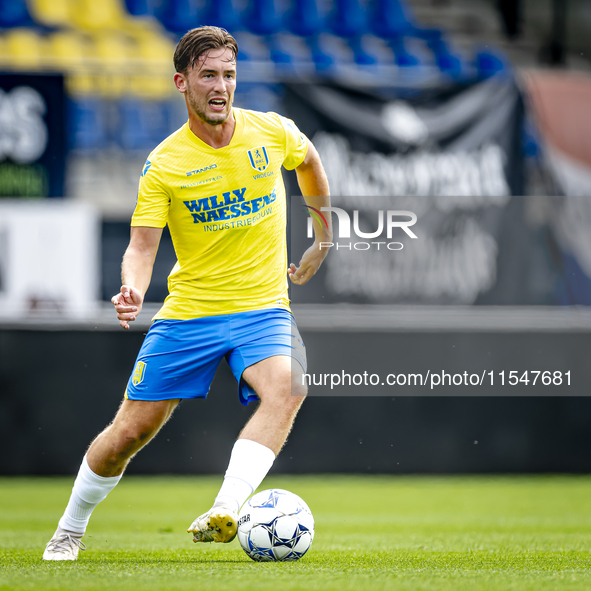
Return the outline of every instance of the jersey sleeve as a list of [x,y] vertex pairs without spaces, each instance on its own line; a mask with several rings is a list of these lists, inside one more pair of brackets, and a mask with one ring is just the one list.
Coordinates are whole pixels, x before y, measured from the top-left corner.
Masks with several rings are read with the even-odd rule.
[[302,133],[291,119],[278,115],[280,121],[285,132],[285,157],[283,165],[287,170],[292,170],[300,165],[303,161],[307,153],[309,141],[307,137]]
[[157,161],[148,159],[145,164],[140,177],[137,201],[135,210],[132,217],[131,226],[163,228],[167,223],[170,204],[170,196],[160,176]]

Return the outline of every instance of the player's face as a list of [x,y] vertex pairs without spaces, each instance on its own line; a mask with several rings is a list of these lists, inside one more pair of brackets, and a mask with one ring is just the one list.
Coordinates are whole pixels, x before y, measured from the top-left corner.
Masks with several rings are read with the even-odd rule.
[[190,107],[201,120],[210,125],[219,125],[225,122],[230,115],[236,83],[236,63],[234,59],[232,50],[228,48],[223,48],[216,50],[210,50],[204,57],[200,57],[196,64],[187,74],[187,85],[186,96]]

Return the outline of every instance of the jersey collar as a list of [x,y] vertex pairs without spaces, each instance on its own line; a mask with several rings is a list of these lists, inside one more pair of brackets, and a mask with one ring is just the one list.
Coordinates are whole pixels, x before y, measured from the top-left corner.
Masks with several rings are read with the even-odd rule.
[[235,128],[230,142],[228,145],[221,148],[214,148],[202,140],[191,131],[188,120],[184,126],[185,135],[190,142],[195,145],[204,150],[210,151],[213,153],[218,153],[221,151],[231,148],[239,142],[242,135],[244,124],[242,110],[238,108],[232,107],[232,111],[235,122]]

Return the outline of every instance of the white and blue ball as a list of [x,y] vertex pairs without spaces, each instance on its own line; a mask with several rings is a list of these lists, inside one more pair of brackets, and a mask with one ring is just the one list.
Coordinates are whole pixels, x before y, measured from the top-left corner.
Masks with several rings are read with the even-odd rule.
[[307,552],[311,545],[314,537],[314,519],[306,503],[298,496],[288,491],[279,489],[270,489],[258,493],[249,499],[244,505],[239,515],[237,536],[242,547],[249,557],[256,561],[294,561],[299,559]]

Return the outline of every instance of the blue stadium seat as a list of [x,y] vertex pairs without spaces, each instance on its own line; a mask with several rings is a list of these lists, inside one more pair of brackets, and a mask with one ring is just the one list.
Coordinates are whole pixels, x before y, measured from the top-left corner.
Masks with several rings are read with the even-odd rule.
[[328,19],[328,27],[331,32],[342,37],[351,38],[361,35],[367,32],[367,21],[364,9],[358,0],[336,0],[336,5],[335,9]]
[[420,59],[408,51],[406,45],[404,36],[398,35],[389,40],[389,44],[393,51],[394,55],[394,60],[397,65],[404,68],[416,66],[420,64]]
[[354,53],[354,59],[356,64],[364,66],[376,64],[378,61],[377,57],[373,55],[366,50],[363,45],[361,36],[357,36],[350,39],[349,44]]
[[407,34],[413,27],[400,0],[376,0],[370,8],[371,30],[378,35],[384,38],[393,38],[398,36]]
[[242,108],[258,110],[263,112],[272,111],[276,112],[281,111],[281,104],[280,89],[279,85],[274,84],[250,82],[242,81],[238,87],[235,96],[235,101],[236,105]]
[[479,78],[487,78],[503,71],[506,67],[502,54],[494,52],[490,50],[484,50],[486,51],[481,51],[476,54],[475,63]]
[[119,122],[116,141],[124,150],[151,150],[168,136],[170,132],[168,103],[164,101],[144,101],[126,98],[121,100],[119,104]]
[[323,50],[319,41],[319,35],[325,31],[326,27],[325,20],[319,12],[317,0],[294,0],[291,10],[287,11],[284,17],[284,25],[286,29],[295,35],[305,38],[307,46],[309,47],[311,56],[317,70],[322,71],[330,69],[335,64],[335,59],[325,51]]
[[370,21],[370,29],[376,34],[385,39],[391,39],[402,35],[426,40],[430,42],[439,40],[442,34],[440,30],[423,27],[417,23],[408,9],[401,0],[374,0],[369,9]]
[[125,0],[125,5],[130,15],[137,16],[145,16],[154,14],[154,8],[150,0]]
[[200,20],[200,12],[197,4],[197,0],[166,0],[156,13],[157,17],[164,26],[170,31],[181,35],[191,29],[203,24]]
[[277,33],[283,29],[282,23],[277,12],[274,0],[254,0],[249,4],[249,8],[243,13],[242,18],[243,23],[246,28],[253,33],[259,35],[271,35]]
[[321,47],[318,35],[312,35],[306,40],[311,51],[313,61],[318,71],[323,72],[329,71],[335,65],[335,59]]
[[203,22],[205,24],[221,27],[227,30],[231,33],[235,32],[241,28],[240,18],[232,0],[217,0],[209,3],[209,8],[204,11]]
[[295,0],[293,4],[293,9],[286,13],[285,21],[285,26],[290,32],[303,37],[308,37],[312,35],[316,35],[324,29],[324,22],[318,11],[317,0]]
[[29,13],[26,2],[25,0],[0,0],[0,28],[7,28],[23,26],[30,26],[35,24]]
[[436,63],[441,72],[448,74],[455,78],[462,77],[464,70],[464,65],[461,59],[451,51],[447,43],[442,39],[428,42],[428,46],[434,53]]
[[377,63],[377,58],[366,51],[362,43],[362,36],[370,32],[368,28],[367,17],[365,10],[359,0],[336,0],[336,5],[335,9],[328,19],[327,25],[329,30],[334,34],[347,39],[352,50],[353,50],[355,63],[362,65],[369,65]]
[[105,149],[107,141],[106,122],[104,111],[105,106],[104,102],[97,98],[91,97],[86,97],[68,101],[69,122],[68,131],[68,143],[70,148],[88,151],[94,150]]
[[297,59],[289,51],[287,47],[282,43],[278,36],[272,36],[267,39],[267,44],[270,50],[271,55],[271,59],[275,64],[284,65],[292,64]]

